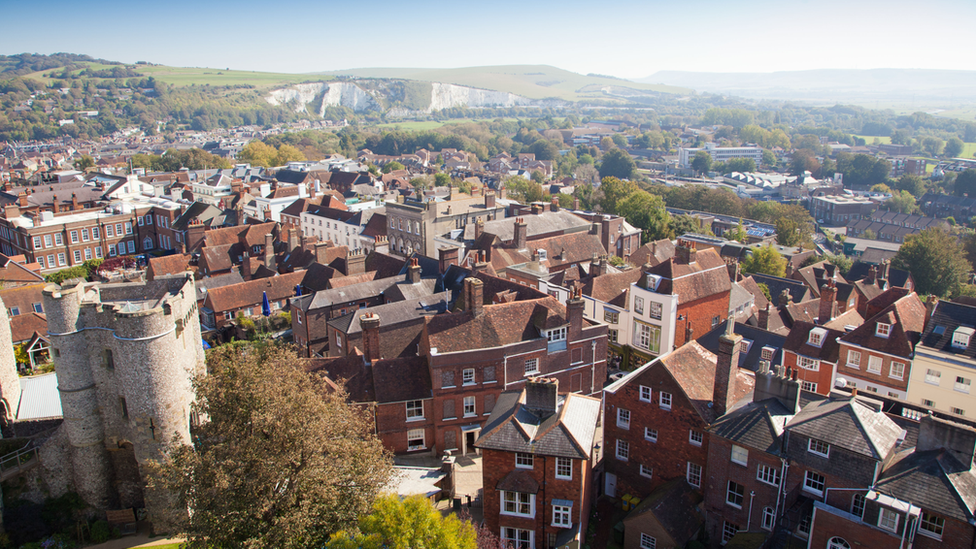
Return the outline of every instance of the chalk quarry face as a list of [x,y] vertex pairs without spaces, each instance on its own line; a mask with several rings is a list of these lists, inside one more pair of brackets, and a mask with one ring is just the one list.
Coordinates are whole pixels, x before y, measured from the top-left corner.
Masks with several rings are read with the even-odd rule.
[[[389,103],[394,103],[392,99],[385,95],[382,89],[368,90],[353,82],[319,82],[298,84],[285,88],[271,91],[265,99],[272,105],[292,105],[296,112],[309,112],[309,105],[315,105],[318,116],[323,116],[326,108],[336,106],[351,108],[354,112],[377,111],[384,110],[380,100],[387,99]],[[430,96],[425,107],[419,112],[429,112],[455,107],[468,107],[473,108],[531,106],[538,102],[514,94],[435,82],[431,84]],[[396,110],[404,110],[401,106]]]

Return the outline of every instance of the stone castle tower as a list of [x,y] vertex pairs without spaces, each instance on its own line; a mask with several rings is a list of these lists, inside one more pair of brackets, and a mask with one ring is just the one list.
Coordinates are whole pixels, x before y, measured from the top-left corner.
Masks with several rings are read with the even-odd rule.
[[72,481],[77,492],[90,505],[102,509],[145,505],[158,528],[165,529],[162,508],[165,503],[144,492],[147,463],[159,458],[170,443],[189,443],[194,397],[190,378],[205,371],[194,283],[190,276],[169,276],[146,283],[50,285],[44,289],[44,302],[67,438],[70,445]]
[[0,426],[5,426],[14,420],[17,414],[17,407],[19,403],[21,394],[21,388],[16,366],[9,319],[5,305],[0,299]]

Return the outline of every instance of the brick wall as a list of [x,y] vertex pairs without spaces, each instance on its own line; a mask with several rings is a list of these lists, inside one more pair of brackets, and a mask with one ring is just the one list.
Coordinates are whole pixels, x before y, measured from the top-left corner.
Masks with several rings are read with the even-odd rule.
[[686,342],[686,322],[693,330],[692,339],[703,336],[714,328],[713,319],[718,316],[720,322],[728,318],[730,292],[725,291],[688,303],[679,304],[677,310],[678,317],[684,315],[687,321],[676,321],[675,330],[675,348],[681,347]]
[[804,381],[816,384],[816,393],[827,396],[833,384],[833,377],[836,370],[836,365],[832,363],[820,360],[819,369],[815,371],[804,368],[798,367],[798,356],[794,351],[783,350],[783,365],[787,367],[792,368],[798,372],[798,380],[802,382]]
[[[425,399],[424,404],[424,419],[407,421],[406,414],[406,404],[402,402],[377,405],[374,410],[376,427],[376,432],[386,448],[396,454],[418,453],[429,452],[434,449],[434,432],[433,407],[431,399]],[[425,429],[425,441],[424,448],[412,451],[408,449],[407,438],[408,430]]]
[[[731,454],[734,443],[728,439],[712,436],[709,443],[706,477],[704,487],[706,518],[706,529],[711,539],[721,539],[724,520],[739,525],[742,530],[750,523],[750,505],[751,507],[751,519],[750,530],[757,531],[761,528],[764,507],[769,507],[775,514],[778,487],[759,481],[757,475],[760,463],[781,473],[782,464],[779,458],[756,449],[738,445],[749,450],[745,466],[731,461]],[[738,508],[726,502],[728,498],[729,480],[743,486],[743,503]],[[754,492],[756,496],[749,496]]]
[[[838,375],[853,378],[882,387],[890,388],[901,391],[907,391],[912,363],[911,359],[896,358],[880,353],[875,353],[863,348],[855,348],[840,342],[840,349]],[[880,373],[870,373],[867,369],[871,355],[880,358],[882,362]],[[901,379],[890,377],[892,361],[904,364],[904,373]],[[859,368],[848,367],[848,355],[852,350],[860,353]]]
[[546,547],[546,535],[557,533],[563,529],[552,527],[552,499],[573,500],[571,519],[573,524],[581,524],[581,531],[585,533],[592,499],[591,472],[588,461],[573,459],[572,478],[568,480],[555,478],[556,457],[535,455],[533,469],[517,469],[530,475],[539,485],[539,491],[535,497],[535,518],[519,517],[501,514],[501,493],[494,487],[515,469],[515,453],[495,450],[483,450],[484,513],[486,523],[491,531],[500,534],[500,528],[504,526],[535,531],[535,547]]
[[[604,463],[607,472],[617,475],[617,496],[630,493],[643,497],[665,482],[678,477],[685,478],[688,461],[697,464],[705,468],[709,443],[705,423],[674,379],[659,363],[644,371],[615,393],[605,395],[605,423],[604,427],[605,453]],[[627,440],[630,446],[630,459],[623,461],[616,458],[616,444],[618,439]],[[630,410],[630,426],[627,430],[617,426],[618,409]],[[661,391],[672,394],[672,410],[664,410],[659,403]],[[703,441],[701,447],[689,443],[690,429],[702,433]],[[651,387],[651,402],[640,401],[640,389],[641,385]],[[657,443],[645,439],[645,427],[657,430]],[[653,475],[650,479],[640,474],[640,464],[653,469]]]

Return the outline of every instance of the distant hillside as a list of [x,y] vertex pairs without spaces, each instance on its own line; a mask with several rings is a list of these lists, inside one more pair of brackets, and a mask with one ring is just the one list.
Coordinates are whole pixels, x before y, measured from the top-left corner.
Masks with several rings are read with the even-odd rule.
[[561,99],[567,101],[618,99],[634,96],[651,95],[659,93],[676,94],[688,94],[691,90],[670,85],[638,83],[599,75],[583,75],[544,65],[512,65],[441,69],[405,68],[367,68],[328,72],[323,74],[339,77],[401,79],[442,83],[508,93],[530,99]]
[[698,91],[754,98],[820,101],[841,101],[851,103],[905,103],[972,102],[976,96],[976,71],[962,71],[911,69],[886,69],[854,70],[824,69],[825,70],[789,71],[766,73],[714,73],[671,71],[662,71],[635,81],[643,83],[661,83],[692,88]]

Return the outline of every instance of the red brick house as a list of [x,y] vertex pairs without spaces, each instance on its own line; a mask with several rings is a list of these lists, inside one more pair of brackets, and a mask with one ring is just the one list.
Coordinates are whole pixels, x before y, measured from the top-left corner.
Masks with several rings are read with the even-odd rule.
[[604,392],[605,493],[612,497],[629,494],[645,497],[664,482],[677,478],[684,478],[693,486],[700,489],[704,478],[709,443],[707,429],[712,423],[752,390],[754,379],[752,373],[738,367],[742,336],[727,333],[721,337],[717,356],[693,341],[665,356],[647,364],[606,388]]
[[838,337],[844,336],[844,332],[802,321],[794,324],[784,343],[782,365],[791,370],[796,370],[803,390],[828,396],[836,376],[839,351]]
[[848,386],[895,398],[906,399],[911,368],[916,346],[924,329],[927,315],[925,306],[914,292],[900,287],[893,287],[866,303],[866,322],[839,339],[839,365],[837,375],[847,381]]
[[584,540],[595,490],[592,481],[601,405],[599,399],[573,393],[558,395],[558,380],[530,377],[521,389],[502,393],[476,444],[483,456],[484,516],[488,528],[516,548],[579,547]]

